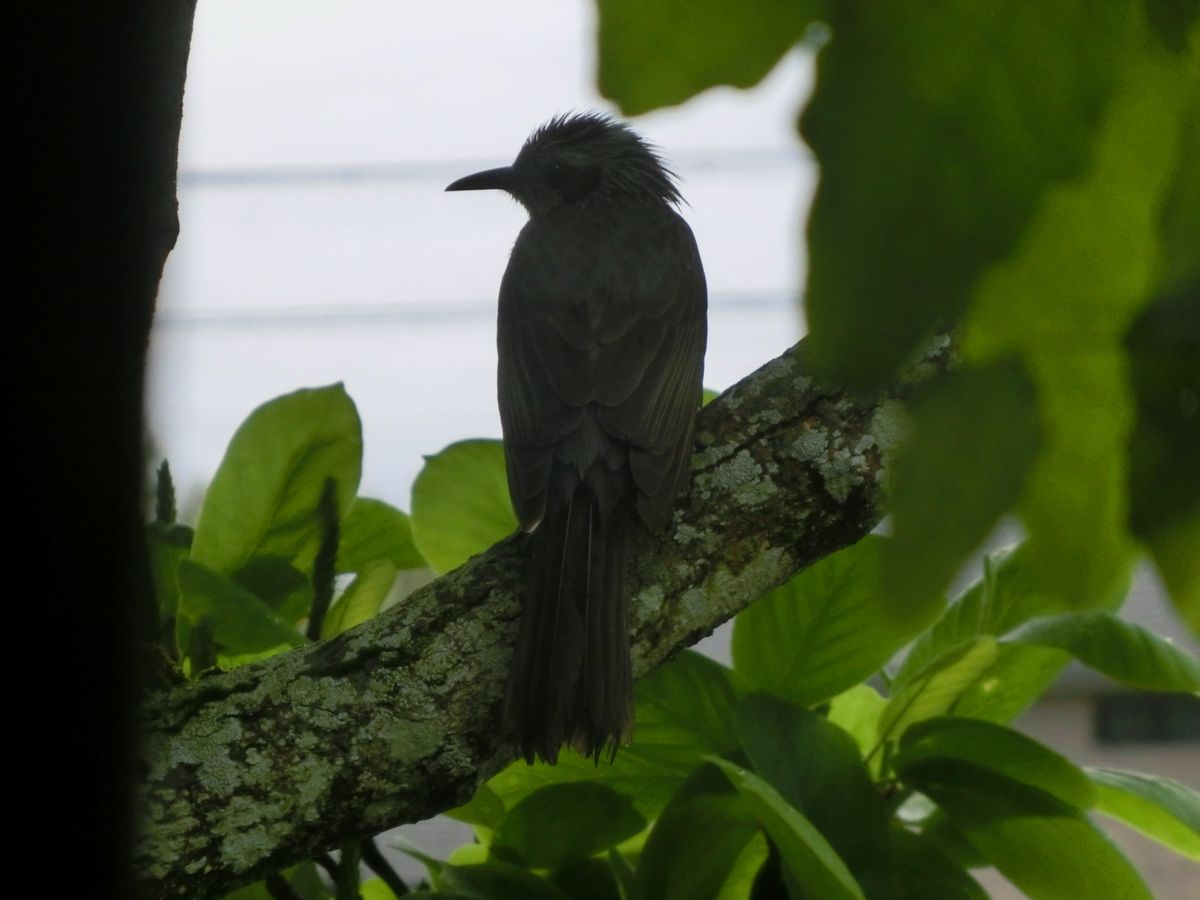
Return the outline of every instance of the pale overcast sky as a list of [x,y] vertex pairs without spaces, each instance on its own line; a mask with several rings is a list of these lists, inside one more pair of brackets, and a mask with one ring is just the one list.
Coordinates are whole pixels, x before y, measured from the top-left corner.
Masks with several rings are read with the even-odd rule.
[[[181,153],[181,238],[165,272],[152,348],[150,426],[157,452],[168,456],[186,492],[207,482],[237,424],[255,405],[285,390],[343,380],[361,408],[367,444],[363,490],[404,507],[422,456],[463,437],[500,435],[495,405],[494,305],[501,274],[525,213],[501,194],[443,194],[444,185],[462,173],[512,160],[528,132],[557,111],[611,107],[594,91],[594,8],[591,0],[532,0],[524,3],[272,0],[207,0],[198,5],[186,91]],[[723,388],[795,342],[802,330],[795,297],[802,278],[801,227],[816,170],[794,134],[795,116],[811,85],[811,59],[794,52],[755,91],[713,90],[685,105],[635,119],[633,125],[665,151],[679,174],[710,284],[711,305],[706,384]]]

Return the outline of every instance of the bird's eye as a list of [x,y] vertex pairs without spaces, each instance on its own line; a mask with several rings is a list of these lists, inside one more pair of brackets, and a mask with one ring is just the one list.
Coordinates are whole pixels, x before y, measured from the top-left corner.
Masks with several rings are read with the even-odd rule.
[[600,173],[592,166],[571,166],[558,162],[548,162],[544,169],[545,177],[549,184],[568,201],[578,200],[592,191],[598,182]]

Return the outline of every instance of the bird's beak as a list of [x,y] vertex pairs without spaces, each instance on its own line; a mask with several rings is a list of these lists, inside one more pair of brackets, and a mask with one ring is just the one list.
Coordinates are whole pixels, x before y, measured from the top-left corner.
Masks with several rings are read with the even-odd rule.
[[513,172],[511,167],[501,167],[480,172],[460,178],[446,187],[445,191],[460,191],[493,189],[510,190],[513,183]]

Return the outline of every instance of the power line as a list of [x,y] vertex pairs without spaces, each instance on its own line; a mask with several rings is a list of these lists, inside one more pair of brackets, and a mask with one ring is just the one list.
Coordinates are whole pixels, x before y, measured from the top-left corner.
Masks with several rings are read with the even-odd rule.
[[[273,166],[185,169],[180,171],[178,181],[180,188],[231,187],[251,186],[262,187],[302,184],[419,181],[440,180],[453,177],[465,171],[475,171],[506,164],[511,160],[476,160],[465,160],[297,166]],[[672,168],[689,172],[748,170],[792,167],[811,158],[811,154],[801,145],[790,148],[743,148],[703,151],[671,155]]]
[[[245,307],[228,309],[201,309],[165,311],[156,317],[155,327],[173,329],[212,329],[295,328],[489,321],[497,314],[495,299],[414,304],[386,303],[374,304],[358,303],[333,306],[316,306]],[[709,299],[710,310],[759,312],[795,305],[798,294],[784,289],[715,292]]]

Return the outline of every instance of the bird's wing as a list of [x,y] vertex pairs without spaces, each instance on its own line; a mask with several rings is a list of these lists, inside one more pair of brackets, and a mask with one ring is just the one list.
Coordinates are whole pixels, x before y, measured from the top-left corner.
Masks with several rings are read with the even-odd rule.
[[631,471],[638,490],[638,509],[644,521],[652,528],[662,527],[668,515],[691,454],[694,420],[701,401],[703,365],[707,333],[706,320],[707,294],[703,272],[690,228],[676,216],[678,227],[672,230],[668,257],[684,263],[666,268],[658,266],[658,278],[648,280],[647,289],[663,302],[655,309],[647,303],[646,313],[633,329],[607,347],[606,371],[620,374],[605,381],[597,397],[600,407],[599,421],[608,434],[628,444]]
[[501,287],[499,330],[499,404],[504,433],[511,496],[522,527],[532,529],[544,514],[546,489],[555,453],[571,455],[581,467],[612,443],[624,447],[638,492],[639,511],[650,526],[659,526],[667,515],[691,446],[691,424],[699,404],[706,335],[706,289],[700,260],[690,229],[675,213],[618,224],[621,240],[597,240],[590,254],[558,254],[545,232],[518,239]]

